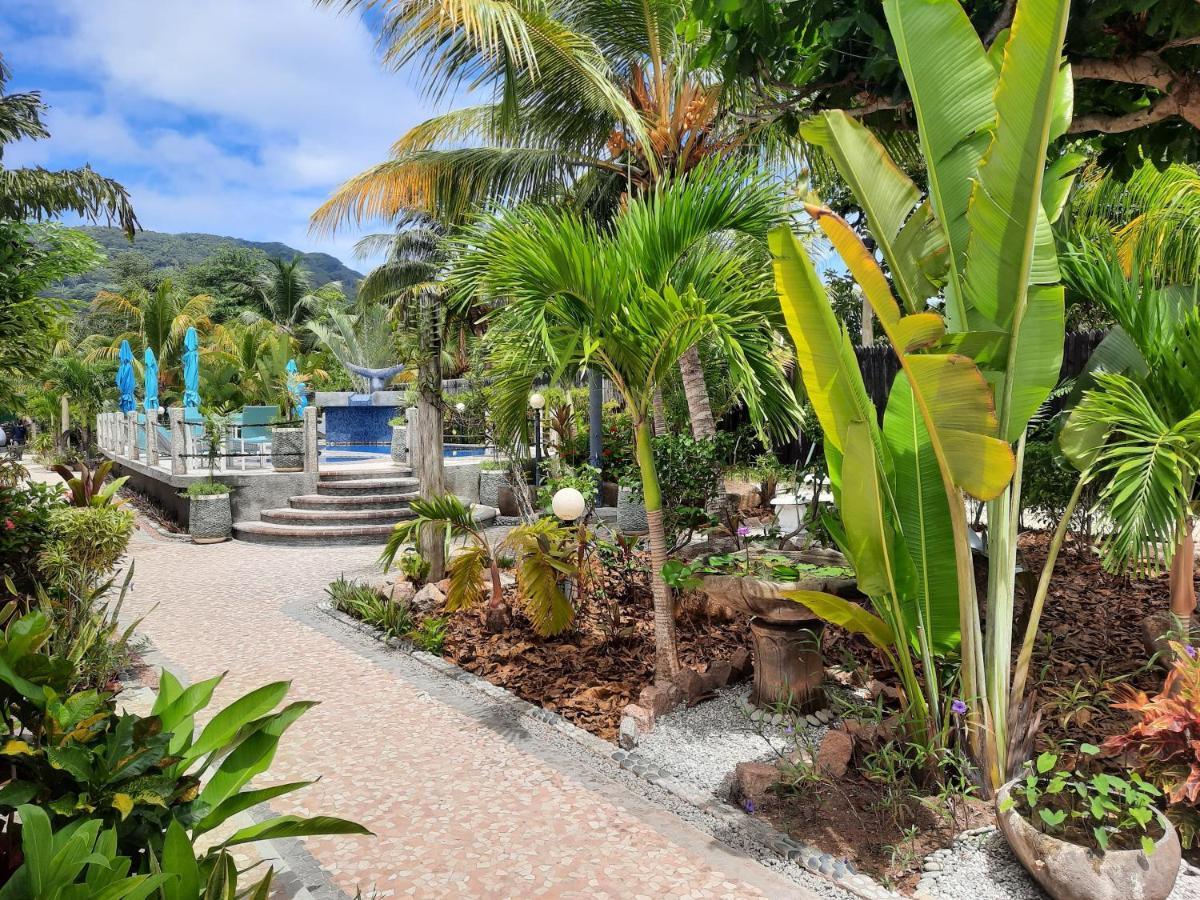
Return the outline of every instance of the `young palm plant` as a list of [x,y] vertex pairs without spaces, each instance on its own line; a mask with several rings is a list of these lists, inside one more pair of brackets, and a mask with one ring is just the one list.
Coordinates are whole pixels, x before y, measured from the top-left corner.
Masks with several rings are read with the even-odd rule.
[[652,453],[650,424],[654,393],[686,351],[704,337],[718,343],[728,358],[731,380],[758,427],[779,437],[794,434],[801,412],[782,369],[781,352],[772,325],[762,237],[767,229],[781,221],[786,210],[775,188],[760,175],[703,166],[630,202],[605,233],[574,212],[529,206],[487,219],[465,236],[456,279],[464,292],[503,304],[492,316],[493,359],[498,378],[493,387],[493,420],[500,434],[524,434],[528,397],[537,378],[596,367],[614,384],[631,416],[649,529],[655,616],[656,679],[667,680],[679,670],[672,600],[661,573],[667,553],[660,487]]

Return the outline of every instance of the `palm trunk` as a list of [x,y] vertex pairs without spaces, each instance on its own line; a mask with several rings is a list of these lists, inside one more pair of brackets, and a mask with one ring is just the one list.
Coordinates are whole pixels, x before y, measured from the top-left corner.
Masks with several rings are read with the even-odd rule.
[[656,436],[662,436],[668,434],[667,416],[661,388],[656,387],[654,391],[652,399],[653,405],[653,434]]
[[1191,621],[1196,605],[1196,594],[1194,585],[1195,569],[1195,550],[1193,533],[1194,521],[1189,517],[1184,524],[1184,536],[1175,550],[1169,574],[1170,607],[1176,639],[1190,644],[1190,631]]
[[[418,443],[412,453],[422,497],[429,500],[445,493],[444,478],[441,377],[440,325],[432,296],[425,294],[421,297],[422,317],[420,335],[422,361],[418,371],[417,435]],[[445,576],[445,545],[442,529],[422,528],[419,540],[419,552],[430,564],[430,580],[436,582]]]
[[710,439],[715,436],[716,429],[701,361],[697,346],[693,346],[680,358],[679,366],[690,418],[693,437],[697,440]]
[[673,599],[669,589],[662,577],[662,569],[666,559],[666,539],[663,521],[661,493],[653,458],[649,424],[644,420],[637,424],[635,435],[637,456],[641,474],[649,534],[651,561],[651,583],[653,595],[655,646],[655,680],[657,684],[666,684],[680,670],[675,628]]

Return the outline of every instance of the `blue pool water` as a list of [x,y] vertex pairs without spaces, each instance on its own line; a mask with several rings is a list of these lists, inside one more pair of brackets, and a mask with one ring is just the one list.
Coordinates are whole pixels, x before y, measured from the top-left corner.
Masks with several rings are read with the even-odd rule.
[[[332,463],[362,462],[372,457],[382,457],[390,454],[390,446],[381,444],[338,444],[324,446],[321,455],[321,462]],[[486,454],[486,448],[482,447],[450,444],[443,447],[444,458],[481,457]]]

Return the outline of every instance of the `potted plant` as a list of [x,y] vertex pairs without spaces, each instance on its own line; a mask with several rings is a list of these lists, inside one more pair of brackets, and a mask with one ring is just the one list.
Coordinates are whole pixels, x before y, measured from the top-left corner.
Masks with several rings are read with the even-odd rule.
[[408,451],[408,429],[406,417],[399,415],[389,420],[389,424],[392,428],[390,450],[390,457],[393,465],[402,465],[406,462]]
[[618,480],[617,520],[618,530],[626,534],[645,534],[648,530],[648,523],[639,480],[635,472],[622,473]]
[[230,499],[230,488],[224,484],[210,480],[195,482],[189,485],[184,493],[189,500],[189,533],[193,542],[197,544],[217,543],[230,539],[232,531],[232,515]]
[[500,460],[485,460],[480,467],[479,496],[479,504],[495,508],[500,508],[500,489],[508,483],[508,465],[506,461]]
[[1171,892],[1179,870],[1181,854],[1179,838],[1172,824],[1156,806],[1163,793],[1132,771],[1125,778],[1103,771],[1092,771],[1099,747],[1082,743],[1076,767],[1060,767],[1058,755],[1045,751],[1029,766],[1026,773],[1002,786],[997,796],[998,824],[1018,860],[1055,900],[1164,900]]

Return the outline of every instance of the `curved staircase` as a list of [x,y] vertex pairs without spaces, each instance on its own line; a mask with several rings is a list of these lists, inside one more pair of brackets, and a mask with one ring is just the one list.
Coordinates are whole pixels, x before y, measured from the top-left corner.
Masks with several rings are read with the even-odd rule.
[[419,496],[418,481],[407,468],[376,469],[342,469],[319,473],[317,493],[290,497],[287,508],[264,510],[259,521],[244,521],[233,523],[234,537],[245,541],[296,545],[315,544],[324,545],[381,544],[386,542],[395,524],[413,515],[408,503]]

